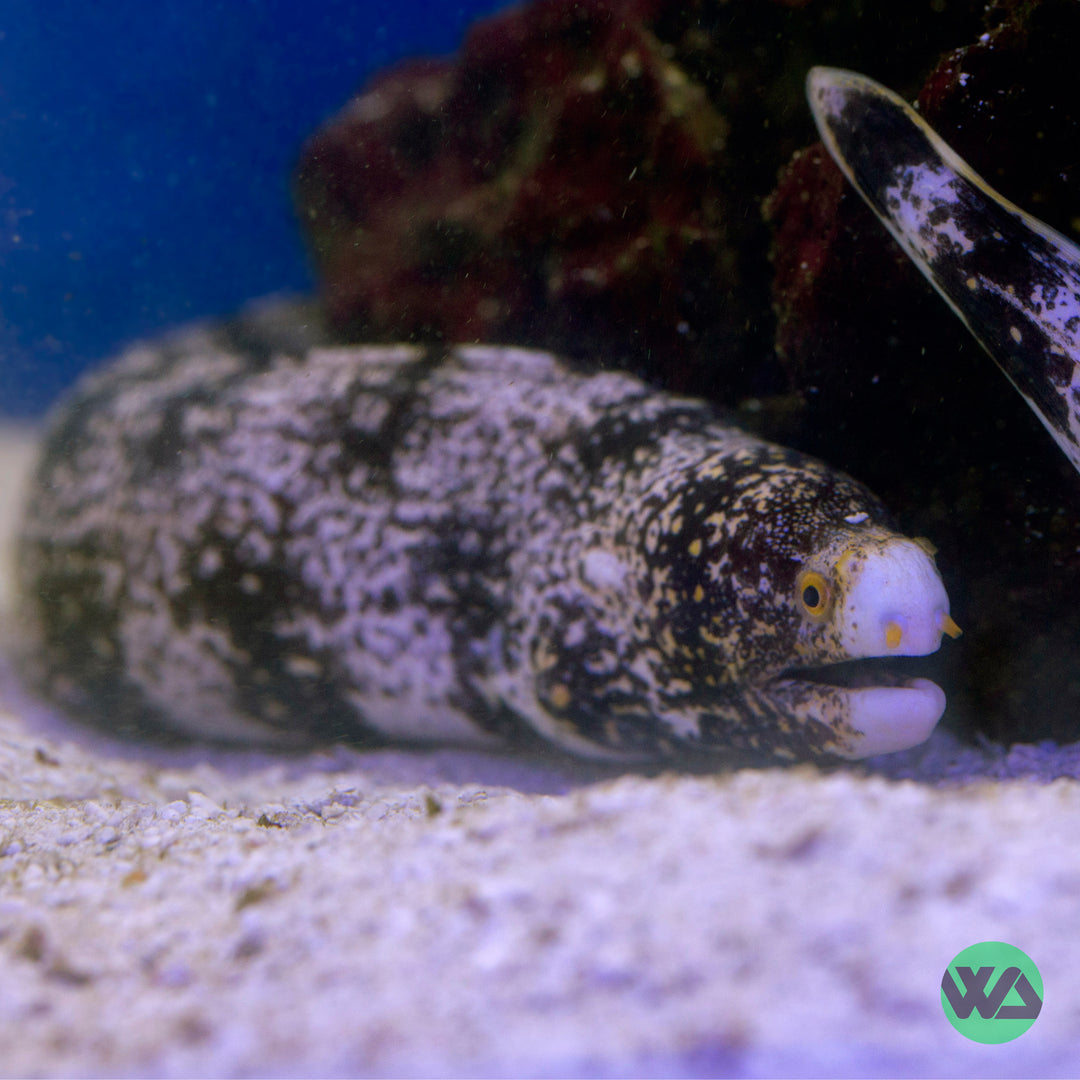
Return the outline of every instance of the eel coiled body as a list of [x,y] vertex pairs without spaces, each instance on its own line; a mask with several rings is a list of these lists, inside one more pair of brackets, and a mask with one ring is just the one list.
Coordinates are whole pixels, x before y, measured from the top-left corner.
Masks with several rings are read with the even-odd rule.
[[124,731],[156,725],[199,738],[284,745],[367,736],[486,744],[528,733],[584,755],[637,757],[700,751],[748,750],[784,757],[866,757],[925,740],[944,710],[944,693],[930,681],[867,670],[844,678],[842,662],[869,657],[928,654],[956,627],[928,544],[895,534],[880,502],[859,483],[814,460],[725,425],[705,404],[655,391],[626,373],[574,371],[547,353],[511,348],[283,346],[239,325],[188,330],[160,343],[137,347],[80,383],[51,420],[21,540],[20,573],[37,683],[66,708]]
[[868,77],[841,69],[814,67],[807,76],[807,94],[822,141],[842,172],[927,280],[962,321],[1024,398],[1076,469],[1080,470],[1080,247],[994,190],[898,95]]

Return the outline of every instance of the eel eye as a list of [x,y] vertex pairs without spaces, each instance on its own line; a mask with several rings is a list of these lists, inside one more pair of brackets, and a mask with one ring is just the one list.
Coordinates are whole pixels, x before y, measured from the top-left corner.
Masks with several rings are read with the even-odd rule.
[[796,583],[800,600],[804,613],[814,619],[821,620],[828,616],[831,606],[831,591],[828,582],[824,576],[815,571],[806,571],[799,575]]

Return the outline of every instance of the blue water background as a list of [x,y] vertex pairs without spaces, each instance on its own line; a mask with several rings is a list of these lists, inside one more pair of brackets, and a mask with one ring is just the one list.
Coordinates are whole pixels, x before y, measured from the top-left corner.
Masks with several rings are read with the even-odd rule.
[[301,142],[376,70],[405,56],[453,53],[470,21],[506,5],[505,0],[307,0],[104,0],[0,0],[0,416],[37,416],[76,373],[129,340],[194,317],[228,313],[246,300],[272,292],[308,290],[312,284],[289,199],[288,182]]

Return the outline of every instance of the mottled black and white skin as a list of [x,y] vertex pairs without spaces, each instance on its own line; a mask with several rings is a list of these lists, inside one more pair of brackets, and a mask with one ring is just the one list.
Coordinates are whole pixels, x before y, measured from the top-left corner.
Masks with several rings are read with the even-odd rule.
[[906,253],[1010,379],[1076,468],[1080,469],[1080,247],[1004,198],[951,149],[902,98],[865,76],[839,69],[816,67],[808,74],[807,93],[818,129],[831,156]]
[[703,403],[662,394],[624,373],[574,371],[547,353],[510,348],[339,347],[283,340],[244,323],[186,331],[162,342],[136,347],[77,386],[50,421],[21,540],[20,571],[34,676],[52,700],[124,732],[154,725],[200,738],[281,745],[371,736],[487,745],[527,733],[585,755],[625,758],[748,750],[782,758],[866,757],[924,741],[944,711],[944,693],[930,681],[863,669],[858,678],[843,676],[843,662],[866,657],[928,655],[956,628],[928,543],[898,536],[880,502],[859,483],[816,461],[726,425]]

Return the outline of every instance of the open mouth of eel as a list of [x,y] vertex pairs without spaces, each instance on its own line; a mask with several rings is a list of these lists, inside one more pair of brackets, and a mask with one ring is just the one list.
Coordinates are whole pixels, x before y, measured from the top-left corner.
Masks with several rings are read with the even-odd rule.
[[926,741],[946,709],[946,695],[939,685],[923,674],[941,665],[939,657],[922,656],[860,658],[818,667],[789,669],[769,682],[769,696],[793,719],[823,723],[831,729],[835,741],[830,751],[848,759],[860,759],[906,749]]
[[796,679],[820,685],[851,689],[890,688],[902,688],[928,680],[917,673],[926,669],[928,658],[924,656],[912,657],[876,657],[845,661],[813,668],[787,669],[780,678]]

